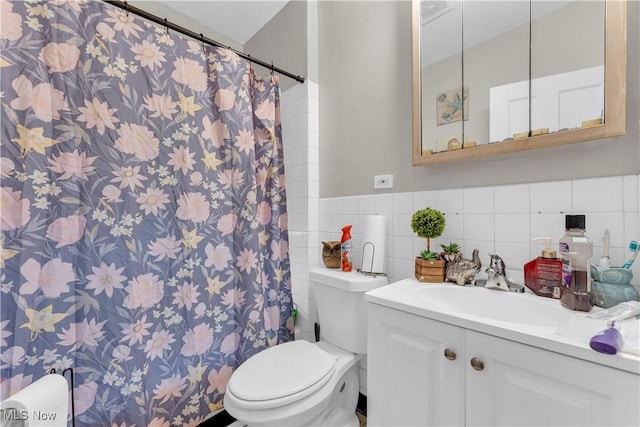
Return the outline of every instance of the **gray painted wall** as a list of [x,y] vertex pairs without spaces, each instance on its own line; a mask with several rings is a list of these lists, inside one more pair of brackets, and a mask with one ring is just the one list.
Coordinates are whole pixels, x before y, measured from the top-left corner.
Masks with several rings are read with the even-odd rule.
[[[307,78],[308,74],[307,63],[307,46],[308,42],[307,19],[307,3],[302,1],[290,1],[287,5],[250,39],[245,43],[243,52],[259,58],[268,63],[272,61],[274,65],[295,75]],[[286,77],[280,77],[280,83],[283,91],[298,83],[294,80]],[[266,75],[270,71],[257,65],[256,70],[259,74]]]
[[506,184],[628,174],[640,173],[639,93],[640,21],[640,2],[632,1],[628,3],[627,134],[621,137],[440,165],[412,167],[411,154],[411,92],[410,11],[409,2],[330,1],[319,3],[320,159],[320,197],[334,197],[373,193],[373,175],[390,172],[395,174],[395,189],[386,191],[397,192]]
[[[628,1],[627,110],[627,135],[620,137],[447,164],[412,167],[411,126],[411,76],[410,1],[321,1],[314,4],[293,0],[245,46],[245,51],[304,77],[310,76],[320,86],[320,197],[336,197],[373,193],[373,174],[395,173],[395,189],[375,191],[397,192],[482,186],[640,173],[640,1]],[[283,90],[297,83],[282,76]]]

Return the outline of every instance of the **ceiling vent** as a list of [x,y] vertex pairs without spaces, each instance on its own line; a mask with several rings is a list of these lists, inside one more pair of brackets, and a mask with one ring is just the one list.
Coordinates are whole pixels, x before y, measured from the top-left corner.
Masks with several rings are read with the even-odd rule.
[[422,26],[433,20],[452,10],[454,7],[448,2],[444,0],[422,0],[421,3],[421,18]]

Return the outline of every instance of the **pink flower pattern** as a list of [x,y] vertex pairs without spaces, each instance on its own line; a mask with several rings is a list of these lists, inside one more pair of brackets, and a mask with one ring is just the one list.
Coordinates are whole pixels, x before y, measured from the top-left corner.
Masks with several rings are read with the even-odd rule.
[[244,185],[244,180],[245,172],[241,171],[237,169],[226,169],[218,173],[218,180],[221,185],[223,189],[228,189],[232,188],[237,190]]
[[228,263],[232,258],[231,252],[229,248],[222,244],[214,247],[214,244],[208,243],[205,248],[205,253],[207,254],[207,258],[205,261],[205,267],[214,267],[218,271],[222,271],[227,267]]
[[102,327],[105,322],[96,323],[95,319],[88,320],[84,318],[81,322],[70,324],[68,329],[62,328],[62,333],[57,334],[60,339],[59,343],[66,346],[71,346],[70,351],[74,350],[82,346],[92,347],[96,347],[104,334]]
[[149,116],[153,118],[161,117],[161,116],[167,119],[171,119],[173,115],[177,112],[176,105],[177,107],[177,102],[173,102],[169,96],[163,95],[152,94],[144,97],[145,105],[145,109],[153,113]]
[[60,119],[60,111],[69,109],[65,102],[63,92],[54,88],[50,83],[41,83],[34,86],[23,74],[12,82],[12,87],[16,92],[18,97],[11,101],[10,106],[17,110],[24,110],[31,108],[38,119],[45,122],[50,122],[54,119]]
[[95,168],[91,165],[97,157],[95,156],[87,158],[86,152],[80,153],[76,149],[72,152],[62,152],[58,157],[54,156],[49,160],[51,165],[51,170],[57,173],[62,173],[61,180],[68,179],[74,176],[74,175],[80,179],[87,180],[87,173],[92,172]]
[[224,393],[226,390],[226,386],[230,378],[233,371],[231,367],[227,365],[223,365],[219,370],[211,369],[211,370],[208,376],[209,386],[207,389],[206,393],[212,393],[217,390],[220,393]]
[[181,84],[185,85],[192,90],[199,92],[204,91],[207,87],[207,75],[204,70],[204,67],[195,60],[184,58],[178,58],[173,62],[174,70],[171,75],[172,79]]
[[142,43],[137,43],[130,49],[136,54],[135,59],[139,61],[142,67],[147,67],[153,71],[156,66],[162,66],[162,63],[165,62],[165,55],[156,44],[150,43],[146,40],[143,40]]
[[198,192],[191,192],[183,195],[178,200],[178,208],[175,215],[180,219],[187,221],[191,221],[198,223],[205,221],[209,217],[210,211],[210,205],[205,196]]
[[23,226],[31,219],[30,207],[30,203],[29,199],[23,198],[20,191],[14,191],[10,188],[0,187],[0,207],[2,208],[0,218],[0,230],[13,230]]
[[193,167],[196,162],[194,158],[195,153],[191,153],[188,147],[184,146],[182,146],[173,149],[173,154],[170,155],[170,159],[167,164],[173,166],[173,170],[176,171],[180,170],[183,174],[187,174],[189,170],[193,170]]
[[119,137],[115,142],[115,147],[127,154],[132,154],[141,160],[151,160],[156,158],[159,153],[159,140],[154,136],[153,132],[146,127],[141,125],[124,123],[117,131]]
[[240,341],[240,336],[238,333],[234,332],[224,338],[221,345],[220,350],[226,355],[232,354],[238,350]]
[[269,203],[265,201],[266,202],[261,202],[258,206],[258,210],[257,215],[259,223],[264,226],[268,224],[271,220],[271,208]]
[[166,204],[170,203],[168,195],[164,193],[163,189],[151,188],[147,188],[145,193],[141,193],[136,200],[136,202],[140,203],[140,207],[147,215],[149,214],[158,215],[159,211],[166,209]]
[[169,32],[105,2],[70,0],[28,2],[0,0],[0,40],[7,51],[0,76],[4,109],[0,110],[3,144],[0,159],[0,233],[2,284],[0,319],[0,401],[30,384],[50,369],[74,368],[76,419],[80,425],[139,426],[199,425],[214,407],[221,408],[229,377],[240,364],[265,348],[293,339],[292,304],[288,243],[282,133],[279,123],[279,91],[277,75],[264,79],[254,74],[248,61],[225,49],[210,47]]
[[180,393],[183,389],[187,387],[186,380],[185,378],[182,378],[178,375],[174,375],[169,378],[163,379],[156,389],[154,391],[155,394],[154,399],[159,399],[161,404],[167,402],[170,398],[174,397],[179,398],[182,394]]
[[208,324],[202,323],[197,325],[192,329],[187,331],[183,337],[184,344],[180,352],[184,356],[202,355],[208,350],[209,350],[213,343],[213,328],[212,330]]
[[91,129],[95,127],[100,135],[103,135],[107,129],[115,130],[115,123],[119,123],[119,119],[114,115],[118,109],[114,108],[109,108],[108,102],[102,102],[97,98],[93,98],[92,102],[84,99],[85,107],[78,107],[78,111],[82,113],[78,116],[77,120],[80,121],[85,122],[87,129]]
[[236,98],[235,92],[228,89],[220,89],[217,93],[215,97],[215,103],[218,107],[220,111],[224,111],[229,110],[233,108],[235,103],[235,96]]
[[124,298],[123,305],[128,308],[139,308],[137,307],[147,308],[151,307],[161,301],[164,294],[163,281],[159,280],[158,276],[149,273],[140,275],[129,281],[129,285],[124,289],[127,291],[128,295]]
[[231,234],[234,231],[238,221],[238,218],[236,214],[231,213],[223,216],[219,219],[217,224],[217,228],[222,234],[224,236]]
[[0,39],[13,40],[17,40],[21,38],[23,33],[22,28],[22,18],[20,14],[12,12],[13,4],[9,1],[0,1],[0,16],[1,20],[0,31]]
[[219,394],[220,393],[224,393],[227,388],[227,384],[232,373],[233,373],[233,369],[228,365],[223,365],[218,372],[215,369],[211,369],[207,378],[209,381],[209,386],[207,389],[207,393],[212,393],[217,390]]
[[177,255],[180,251],[180,242],[170,235],[169,237],[158,238],[152,243],[148,244],[149,254],[156,257],[156,261],[160,261],[166,258],[172,259],[176,259]]
[[214,147],[219,148],[225,145],[225,140],[229,138],[229,132],[227,126],[219,119],[213,122],[211,121],[209,117],[204,117],[202,122],[204,129],[201,133],[203,139],[211,141]]
[[49,72],[54,73],[58,72],[63,73],[74,69],[75,68],[80,56],[80,50],[75,45],[62,43],[55,43],[51,42],[42,48],[39,54],[39,60],[49,67]]
[[26,295],[34,294],[39,288],[45,296],[49,298],[56,298],[70,290],[69,283],[73,281],[75,277],[72,264],[64,262],[57,258],[51,259],[41,266],[35,259],[31,258],[26,260],[20,269],[21,274],[27,279],[20,288],[20,293]]
[[151,333],[147,329],[154,324],[146,322],[148,316],[143,315],[141,319],[137,320],[136,322],[125,326],[122,330],[123,337],[122,337],[121,341],[129,340],[128,344],[131,345],[135,343],[142,343],[144,337]]
[[149,340],[147,340],[144,351],[151,360],[155,359],[157,357],[162,357],[164,352],[171,349],[171,344],[176,341],[173,336],[174,335],[165,330],[164,330],[154,332]]
[[46,236],[47,238],[56,242],[56,248],[60,248],[78,242],[82,237],[86,226],[87,220],[84,216],[78,215],[70,215],[70,216],[58,218],[48,227]]
[[92,267],[93,273],[85,277],[90,280],[86,287],[86,289],[95,289],[95,295],[99,295],[103,290],[107,296],[112,297],[114,289],[122,289],[123,285],[122,283],[127,277],[120,274],[124,271],[124,267],[117,269],[113,263],[107,266],[103,261],[99,267]]
[[190,311],[194,304],[197,303],[200,292],[196,289],[199,287],[189,283],[185,283],[184,285],[179,285],[176,292],[173,293],[174,298],[172,302],[174,305],[175,303],[180,310],[183,307]]

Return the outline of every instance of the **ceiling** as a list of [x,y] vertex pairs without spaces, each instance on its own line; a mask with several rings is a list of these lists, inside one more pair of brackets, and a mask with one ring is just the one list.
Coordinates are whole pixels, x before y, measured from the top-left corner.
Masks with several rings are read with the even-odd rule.
[[186,1],[170,0],[157,0],[157,3],[161,4],[211,30],[243,45],[252,37],[267,23],[287,4],[289,0],[216,0],[204,1],[190,0]]

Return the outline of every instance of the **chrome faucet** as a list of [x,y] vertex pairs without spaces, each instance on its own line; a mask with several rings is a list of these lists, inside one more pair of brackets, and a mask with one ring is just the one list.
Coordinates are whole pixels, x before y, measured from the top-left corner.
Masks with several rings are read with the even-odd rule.
[[490,258],[490,265],[485,271],[488,276],[485,287],[489,289],[495,289],[508,291],[522,293],[524,292],[524,286],[510,281],[506,278],[506,267],[502,258],[496,254],[489,254]]

